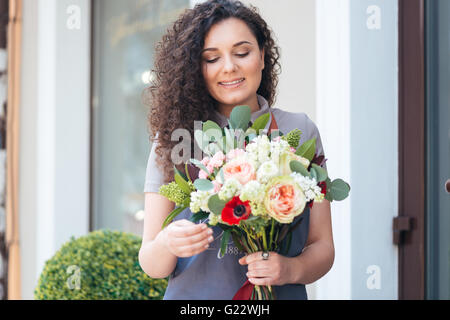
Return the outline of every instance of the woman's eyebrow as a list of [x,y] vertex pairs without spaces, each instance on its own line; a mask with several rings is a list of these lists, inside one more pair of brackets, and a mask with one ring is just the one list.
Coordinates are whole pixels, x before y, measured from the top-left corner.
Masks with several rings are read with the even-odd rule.
[[[233,47],[235,47],[239,46],[243,44],[248,44],[253,45],[248,41],[244,41],[246,40],[242,41],[241,41],[233,45]],[[206,51],[216,51],[219,49],[215,48],[208,48],[204,49],[200,52],[202,53]]]

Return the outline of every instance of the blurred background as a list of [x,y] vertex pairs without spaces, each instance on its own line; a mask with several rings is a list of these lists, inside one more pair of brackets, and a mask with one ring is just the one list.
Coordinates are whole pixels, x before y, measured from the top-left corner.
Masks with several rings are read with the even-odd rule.
[[[450,127],[450,1],[444,0],[245,0],[256,6],[273,31],[281,52],[282,73],[274,106],[290,112],[306,112],[319,128],[331,177],[341,177],[353,187],[346,201],[332,204],[333,231],[336,251],[334,266],[328,274],[307,288],[310,299],[450,299],[450,185]],[[155,45],[180,13],[202,1],[176,0],[0,0],[0,299],[31,299],[44,265],[67,240],[102,228],[142,235],[144,196],[143,190],[147,160],[151,148],[147,123],[147,106],[143,104],[143,91],[151,82]]]

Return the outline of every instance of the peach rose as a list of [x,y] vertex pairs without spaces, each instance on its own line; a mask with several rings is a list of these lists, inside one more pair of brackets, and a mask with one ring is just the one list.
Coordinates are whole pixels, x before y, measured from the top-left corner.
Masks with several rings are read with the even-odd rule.
[[279,222],[284,224],[291,223],[295,217],[299,215],[303,212],[306,205],[306,198],[303,191],[291,176],[279,176],[271,179],[267,186],[264,201],[264,205],[269,215]]
[[243,186],[248,182],[256,179],[256,173],[253,165],[243,158],[239,157],[232,160],[226,164],[223,168],[223,172],[225,180],[233,177],[237,179]]

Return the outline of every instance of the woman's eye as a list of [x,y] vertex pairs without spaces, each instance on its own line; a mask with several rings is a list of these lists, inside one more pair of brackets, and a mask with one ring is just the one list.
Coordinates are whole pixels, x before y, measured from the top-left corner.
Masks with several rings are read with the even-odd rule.
[[206,60],[207,63],[213,63],[217,61],[218,59],[217,57],[216,59],[210,60]]
[[[248,52],[241,54],[236,54],[236,56],[240,57],[244,57],[248,55],[250,53]],[[212,63],[216,62],[219,58],[214,58],[216,59],[208,60],[204,60],[208,63]]]

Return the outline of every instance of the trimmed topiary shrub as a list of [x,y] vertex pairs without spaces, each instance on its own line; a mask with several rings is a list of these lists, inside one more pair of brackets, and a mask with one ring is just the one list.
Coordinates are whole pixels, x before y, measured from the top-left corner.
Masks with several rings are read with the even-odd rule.
[[145,274],[141,268],[138,259],[138,255],[141,244],[141,239],[135,235],[117,231],[99,230],[77,239],[73,237],[66,243],[61,248],[51,259],[46,262],[34,292],[35,300],[157,300],[162,299],[167,285],[167,279],[152,279]]

